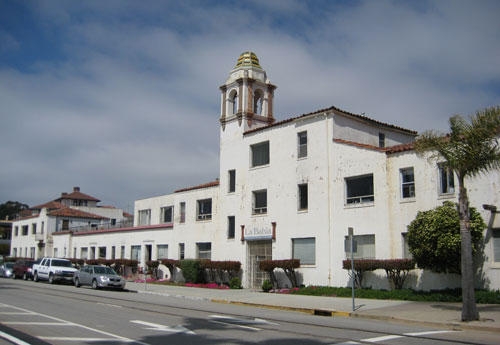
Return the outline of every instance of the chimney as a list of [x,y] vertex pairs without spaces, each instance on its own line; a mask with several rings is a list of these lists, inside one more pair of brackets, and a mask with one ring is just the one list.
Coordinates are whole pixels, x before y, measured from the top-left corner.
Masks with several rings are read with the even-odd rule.
[[80,187],[75,186],[74,188],[73,186],[73,192],[80,192]]
[[68,195],[68,193],[64,192],[62,192],[61,195],[61,197],[64,197]]

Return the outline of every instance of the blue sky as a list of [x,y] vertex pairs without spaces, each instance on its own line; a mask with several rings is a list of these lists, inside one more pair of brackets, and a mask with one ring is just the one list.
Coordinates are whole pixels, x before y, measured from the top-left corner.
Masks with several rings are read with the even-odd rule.
[[275,116],[280,120],[332,106],[354,113],[363,113],[373,119],[421,132],[428,129],[447,131],[448,118],[457,113],[468,115],[486,107],[500,104],[500,1],[288,1],[284,0],[208,1],[20,1],[0,0],[0,176],[0,203],[12,200],[34,205],[53,199],[77,186],[84,192],[102,200],[102,204],[118,206],[132,212],[134,200],[169,193],[177,189],[214,180],[218,175],[219,91],[241,52],[250,50],[256,53],[271,82],[278,87],[275,94]]

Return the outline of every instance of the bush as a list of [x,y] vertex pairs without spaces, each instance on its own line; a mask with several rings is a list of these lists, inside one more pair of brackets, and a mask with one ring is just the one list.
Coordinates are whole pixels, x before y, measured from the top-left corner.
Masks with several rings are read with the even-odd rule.
[[269,292],[273,287],[273,285],[270,280],[264,280],[263,284],[262,285],[262,290],[265,292]]
[[188,283],[203,283],[204,281],[202,267],[200,260],[187,259],[180,261],[180,267],[185,280]]
[[231,289],[240,289],[242,288],[241,284],[241,280],[237,277],[233,277],[230,281],[229,286]]

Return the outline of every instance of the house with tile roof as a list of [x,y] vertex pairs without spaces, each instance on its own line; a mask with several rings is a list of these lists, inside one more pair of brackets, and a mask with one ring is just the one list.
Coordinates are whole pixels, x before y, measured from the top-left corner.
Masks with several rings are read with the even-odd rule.
[[28,258],[39,258],[44,256],[75,257],[71,251],[71,243],[67,242],[54,246],[53,235],[59,233],[72,233],[84,230],[91,231],[125,226],[131,222],[131,216],[127,217],[123,210],[111,207],[102,207],[98,205],[100,200],[81,192],[79,187],[74,187],[72,193],[62,193],[60,197],[45,203],[31,207],[20,214],[12,223],[12,229],[11,256]]
[[[368,259],[390,259],[411,257],[406,239],[407,227],[419,211],[432,209],[448,200],[457,201],[456,176],[438,163],[417,156],[413,148],[417,132],[333,107],[322,109],[280,121],[275,120],[273,112],[275,85],[271,84],[256,55],[251,52],[243,52],[221,87],[219,178],[215,181],[180,189],[169,194],[134,201],[134,226],[114,229],[74,232],[54,232],[53,247],[59,253],[84,259],[92,258],[96,251],[100,257],[137,259],[143,267],[148,260],[190,258],[240,261],[242,265],[242,282],[245,287],[259,288],[268,275],[259,268],[259,261],[270,259],[300,259],[300,267],[297,271],[300,284],[310,285],[347,286],[350,282],[349,273],[342,268],[342,261],[350,257],[348,242],[348,228],[353,229],[355,244],[354,257]],[[476,207],[488,225],[484,232],[484,260],[480,263],[482,276],[477,278],[477,287],[500,289],[500,216],[497,209],[500,204],[500,173],[493,172],[467,181],[471,207]],[[422,290],[461,286],[459,277],[415,270],[407,281],[408,286]],[[377,288],[389,288],[384,272],[373,272],[365,277],[365,285]],[[283,286],[288,283],[283,275]]]

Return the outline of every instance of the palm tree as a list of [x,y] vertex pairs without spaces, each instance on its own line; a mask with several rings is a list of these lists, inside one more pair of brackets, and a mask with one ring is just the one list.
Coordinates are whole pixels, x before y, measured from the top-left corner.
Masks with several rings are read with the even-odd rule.
[[474,283],[474,273],[471,242],[469,204],[467,191],[464,182],[466,178],[473,177],[491,170],[500,168],[500,147],[498,141],[500,130],[500,107],[496,106],[479,111],[471,117],[469,122],[459,115],[452,116],[449,121],[451,132],[444,136],[434,131],[426,131],[417,138],[415,144],[416,152],[420,154],[430,153],[430,159],[445,159],[444,165],[455,173],[458,179],[459,194],[458,199],[458,208],[460,220],[461,250],[461,271],[462,293],[462,321],[479,320],[479,315],[475,300]]

